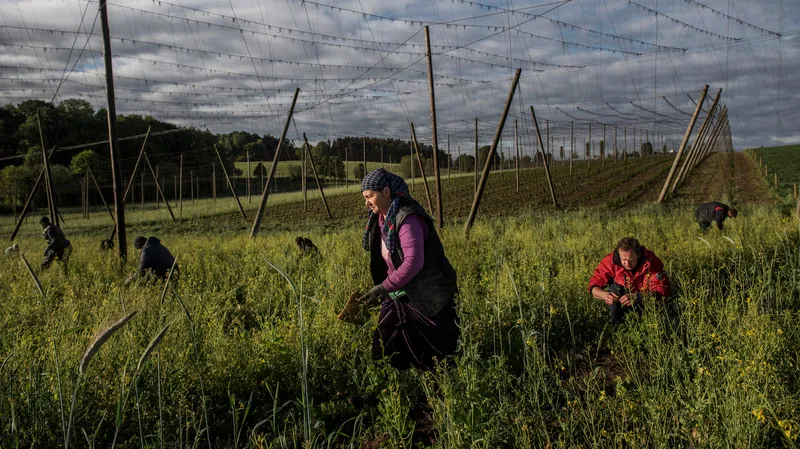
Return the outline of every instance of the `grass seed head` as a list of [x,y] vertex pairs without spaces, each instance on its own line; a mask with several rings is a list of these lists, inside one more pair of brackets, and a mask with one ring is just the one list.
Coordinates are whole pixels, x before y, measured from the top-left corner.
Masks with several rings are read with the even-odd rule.
[[79,371],[82,376],[85,372],[89,363],[93,357],[104,343],[116,332],[138,313],[137,311],[133,311],[121,319],[116,322],[99,334],[94,339],[87,348],[81,360]]
[[151,354],[156,348],[165,335],[169,328],[171,324],[167,324],[159,333],[149,344],[143,353],[137,365],[136,372],[138,373]]

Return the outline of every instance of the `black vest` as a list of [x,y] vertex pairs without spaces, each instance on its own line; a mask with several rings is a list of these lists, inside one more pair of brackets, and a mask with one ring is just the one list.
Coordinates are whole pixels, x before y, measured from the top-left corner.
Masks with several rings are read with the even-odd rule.
[[[415,308],[426,317],[435,316],[458,293],[456,273],[444,253],[444,249],[431,219],[426,215],[417,214],[423,218],[428,230],[428,236],[424,243],[424,261],[423,268],[413,277],[411,281],[399,289],[406,292],[408,299]],[[370,270],[373,281],[376,285],[382,282],[387,277],[388,268],[381,254],[381,233],[377,219],[370,230],[369,240],[370,254]],[[406,217],[417,212],[410,207],[402,206],[398,211],[396,217],[396,228],[398,232],[403,221]],[[398,244],[397,251],[391,255],[394,267],[399,268],[404,260],[402,249]]]

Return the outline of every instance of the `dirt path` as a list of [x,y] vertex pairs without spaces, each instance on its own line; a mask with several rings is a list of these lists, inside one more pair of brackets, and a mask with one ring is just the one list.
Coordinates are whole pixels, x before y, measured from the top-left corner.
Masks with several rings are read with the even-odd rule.
[[746,154],[739,152],[732,153],[713,153],[701,163],[677,191],[676,202],[698,204],[706,201],[721,200],[736,204],[751,203],[769,203],[773,202],[765,182],[759,175],[753,162]]

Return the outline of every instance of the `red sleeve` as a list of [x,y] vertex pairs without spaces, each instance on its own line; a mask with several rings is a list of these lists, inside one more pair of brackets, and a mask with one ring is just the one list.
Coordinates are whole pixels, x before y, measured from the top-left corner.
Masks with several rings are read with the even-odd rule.
[[595,270],[590,280],[588,289],[590,293],[594,287],[605,288],[614,277],[613,270],[613,252],[605,257],[602,260]]
[[671,294],[671,284],[662,262],[655,254],[651,254],[651,258],[648,275],[649,281],[649,290],[664,297],[669,297]]

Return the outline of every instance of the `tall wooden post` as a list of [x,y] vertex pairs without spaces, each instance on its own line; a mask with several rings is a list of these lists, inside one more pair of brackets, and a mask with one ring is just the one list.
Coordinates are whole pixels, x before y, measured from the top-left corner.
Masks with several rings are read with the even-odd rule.
[[156,185],[157,193],[163,200],[173,221],[176,222],[176,220],[169,204],[165,196],[157,175],[157,171],[154,171],[152,166],[146,153],[144,155],[145,161],[149,168],[154,179]]
[[39,112],[37,111],[36,115],[40,138],[40,143],[43,159],[44,175],[46,195],[51,223],[60,228],[59,218],[55,211],[55,201],[52,188],[52,179],[50,171],[49,159],[47,153],[43,130]]
[[216,164],[212,162],[212,196],[215,203],[217,198],[216,192],[217,182],[216,184],[215,168]]
[[589,130],[587,152],[587,167],[590,166],[590,162],[592,155],[591,131],[591,121],[589,124]]
[[429,31],[427,24],[424,28],[426,45],[426,54],[428,69],[428,75],[430,102],[430,111],[432,128],[433,163],[436,193],[437,223],[437,228],[441,230],[444,224],[440,172],[438,157],[438,140],[435,101],[435,96],[432,59]]
[[571,178],[573,171],[574,148],[574,122],[571,122],[571,140],[570,151],[569,172]]
[[119,256],[124,260],[127,255],[127,246],[123,196],[120,147],[117,133],[117,129],[113,74],[112,69],[112,58],[106,1],[101,0],[99,5],[103,38],[103,51],[105,71],[107,99],[107,116],[109,135],[109,143],[113,189],[117,230],[117,247]]
[[251,197],[251,175],[252,175],[250,162],[250,158],[249,149],[247,152],[247,191],[248,203],[251,203],[252,198]]
[[156,165],[155,170],[155,175],[154,175],[156,183],[157,188],[156,189],[156,209],[158,210],[160,207],[159,186],[158,180],[159,176],[159,167],[160,166]]
[[195,196],[194,181],[193,170],[190,170],[190,192],[192,204],[194,204]]
[[147,132],[145,136],[132,173],[129,181],[126,187],[125,192],[123,196],[123,203],[126,199],[129,191],[130,190],[138,170],[140,162],[145,149],[146,144],[150,133],[151,128],[149,125]]
[[84,180],[80,180],[79,183],[81,190],[81,206],[82,218],[86,219],[86,191],[85,186],[87,183],[88,179],[88,175],[86,175]]
[[261,183],[261,188],[262,196],[265,189],[264,181],[265,179],[265,173],[266,168],[263,163],[263,160],[260,161],[261,167],[260,173]]
[[325,197],[324,192],[322,187],[318,176],[310,149],[310,145],[308,143],[307,138],[305,133],[303,133],[304,145],[305,150],[313,172],[314,177],[324,205],[328,218],[331,220],[332,216]]
[[416,136],[414,123],[411,123],[412,137],[413,144],[415,148],[421,176],[422,177],[423,185],[425,190],[428,207],[428,210],[432,212],[433,210],[431,197],[424,169],[424,166],[422,162],[420,150]]
[[308,152],[306,148],[306,151],[303,151],[301,163],[301,185],[303,200],[303,210],[304,214],[308,210],[307,205],[307,194],[306,175],[307,171],[306,166],[306,159]]
[[183,196],[182,192],[183,184],[183,156],[181,152],[179,162],[179,218],[183,219],[182,218],[182,212]]
[[475,135],[474,158],[474,192],[477,192],[478,184],[478,168],[479,160],[478,162],[479,150],[479,140],[478,123],[478,119],[476,116],[475,121]]
[[627,158],[627,126],[624,126],[624,147],[623,158],[623,162],[626,162]]
[[515,146],[516,155],[515,162],[516,186],[516,192],[518,193],[520,190],[520,181],[519,176],[520,178],[519,168],[520,170],[519,163],[519,149],[518,126],[518,121],[516,118],[514,122]]
[[618,159],[618,140],[617,127],[615,124],[614,131],[614,140],[615,138],[614,147],[614,161],[616,162]]
[[447,140],[447,159],[448,177],[448,181],[451,181],[451,170],[452,162],[451,153],[450,140],[450,136],[448,133]]
[[296,102],[300,90],[298,87],[294,94],[290,109],[277,147],[275,153],[267,182],[266,189],[262,189],[262,196],[255,220],[249,237],[255,237],[260,229],[263,213],[267,202],[269,185],[274,176],[277,166],[279,154],[290,124]]
[[491,165],[491,161],[494,157],[505,122],[513,100],[514,94],[516,90],[521,72],[521,69],[517,69],[508,96],[506,103],[491,146],[489,152],[487,159],[484,165],[482,175],[471,208],[468,218],[465,224],[464,233],[467,238],[476,217],[481,200],[488,178]]
[[[694,143],[688,152],[688,154],[684,161],[672,186],[670,192],[674,192],[677,187],[684,179],[687,173],[694,165],[697,158],[704,147],[703,143],[711,130],[712,121],[717,111],[718,103],[720,99],[722,88],[720,88],[717,93],[710,109],[701,126]],[[718,118],[722,116],[717,115]]]
[[606,135],[606,126],[607,125],[603,124],[603,139],[602,143],[600,147],[600,154],[602,161],[602,167],[605,167],[605,158],[606,160],[605,154],[607,150]]
[[[558,210],[558,206],[555,193],[553,184],[549,169],[549,164],[546,155],[543,154],[543,162],[550,192],[554,207]],[[534,108],[530,106],[532,117],[535,127],[539,144],[541,151],[544,152],[544,148],[542,144],[541,135],[539,130],[538,123],[535,116]]]
[[705,84],[695,110],[685,133],[682,142],[680,146],[661,192],[657,201],[659,203],[661,203],[666,195],[681,156],[683,153],[692,131],[706,96],[709,86]]
[[244,220],[247,221],[247,218],[237,194],[225,167],[223,161],[219,152],[216,144],[214,144],[214,148],[220,162],[220,164],[228,186],[230,189],[237,204],[241,214]]
[[547,150],[547,154],[551,154],[551,145],[549,129],[549,119],[546,119],[546,130]]
[[366,146],[365,137],[362,137],[362,149],[363,153],[364,175],[368,174],[367,167],[366,148]]
[[415,179],[414,159],[413,142],[409,140],[409,148],[410,152],[409,157],[410,155],[409,163],[410,167],[411,185],[411,190],[414,191],[415,189]]
[[88,217],[88,180],[90,176],[97,190],[103,204],[110,216],[113,222],[115,219],[114,215],[112,212],[106,201],[105,201],[103,193],[99,186],[98,182],[96,180],[90,167],[87,166],[87,182],[86,186],[87,196],[87,219]]
[[141,195],[140,210],[144,212],[145,192],[145,174],[143,171],[141,174],[141,182],[140,186],[141,190]]

